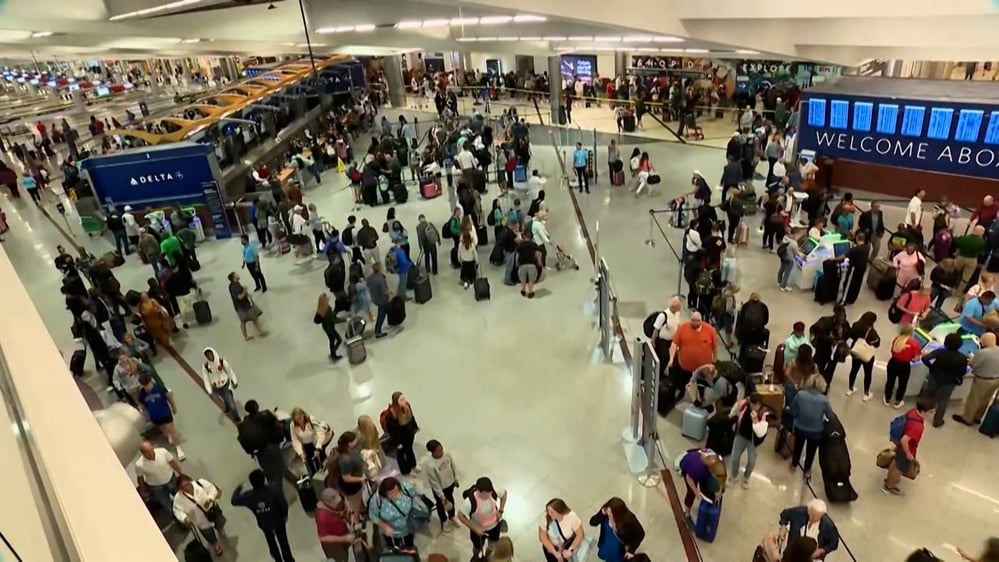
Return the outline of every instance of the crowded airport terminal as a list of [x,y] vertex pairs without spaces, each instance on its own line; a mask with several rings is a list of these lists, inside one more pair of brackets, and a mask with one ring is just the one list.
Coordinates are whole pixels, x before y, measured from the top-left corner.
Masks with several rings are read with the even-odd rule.
[[725,5],[686,0],[621,7],[515,1],[122,0],[36,3],[10,0],[0,3],[0,397],[4,419],[0,562],[999,562],[999,481],[990,477],[999,433],[999,167],[999,13],[994,3],[965,0],[945,4]]

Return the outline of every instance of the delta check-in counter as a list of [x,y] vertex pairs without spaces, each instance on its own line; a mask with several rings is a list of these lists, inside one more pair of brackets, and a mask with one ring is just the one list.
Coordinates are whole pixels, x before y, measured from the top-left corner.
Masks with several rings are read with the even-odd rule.
[[926,190],[931,201],[945,195],[959,204],[976,206],[985,195],[995,193],[999,187],[999,87],[992,83],[963,81],[902,79],[863,77],[835,77],[805,91],[801,99],[797,148],[816,151],[820,165],[827,159],[834,160],[823,171],[835,186],[909,198],[917,187]]

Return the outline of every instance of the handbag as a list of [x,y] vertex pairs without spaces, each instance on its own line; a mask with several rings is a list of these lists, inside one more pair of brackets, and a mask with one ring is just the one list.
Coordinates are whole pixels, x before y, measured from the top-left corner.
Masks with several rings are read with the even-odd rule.
[[866,341],[867,336],[872,332],[870,328],[863,338],[858,338],[855,342],[850,352],[852,356],[864,363],[868,363],[873,359],[876,352],[876,348]]
[[660,183],[661,181],[661,176],[657,174],[650,174],[646,182],[650,185],[656,185]]
[[251,298],[250,300],[250,310],[249,308],[250,313],[254,319],[258,318],[262,315],[262,311],[255,303]]
[[893,448],[885,448],[877,454],[876,459],[876,464],[879,468],[884,469],[888,469],[894,459],[895,454]]
[[[892,300],[888,310],[888,317],[889,321],[895,324],[900,322],[904,313],[899,306],[900,297]],[[907,305],[911,302],[911,293],[906,293],[906,296],[908,296]]]

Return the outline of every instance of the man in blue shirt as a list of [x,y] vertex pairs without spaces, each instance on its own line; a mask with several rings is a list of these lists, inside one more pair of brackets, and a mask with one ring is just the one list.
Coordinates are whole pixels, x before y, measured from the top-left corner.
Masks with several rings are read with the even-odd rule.
[[392,251],[395,253],[397,266],[396,271],[398,278],[398,282],[396,294],[402,297],[403,299],[408,300],[407,291],[408,277],[409,271],[414,264],[406,254],[402,247],[402,241],[400,240],[395,243]]
[[377,308],[377,315],[375,329],[375,334],[376,338],[381,338],[387,335],[382,329],[385,319],[387,315],[388,305],[392,295],[388,289],[385,277],[381,270],[381,264],[376,262],[372,264],[372,273],[368,276],[366,281],[371,301]]
[[576,172],[579,192],[582,193],[585,188],[586,193],[590,193],[587,173],[587,169],[589,157],[588,152],[582,147],[582,143],[577,143],[576,148],[573,153],[573,166]]
[[985,332],[987,325],[983,322],[983,318],[986,313],[997,308],[995,301],[995,293],[992,291],[985,291],[976,298],[970,299],[965,305],[959,320],[962,332],[970,333],[980,337]]
[[245,234],[241,236],[243,262],[242,267],[248,270],[255,283],[255,287],[254,292],[259,291],[263,293],[267,291],[266,281],[261,271],[259,253],[255,243],[249,241],[248,235]]
[[144,373],[139,377],[140,388],[137,395],[138,401],[150,422],[162,432],[174,446],[176,450],[176,457],[180,462],[187,458],[179,446],[179,435],[174,422],[174,414],[177,409],[171,392],[166,389],[163,385],[153,379],[149,373]]

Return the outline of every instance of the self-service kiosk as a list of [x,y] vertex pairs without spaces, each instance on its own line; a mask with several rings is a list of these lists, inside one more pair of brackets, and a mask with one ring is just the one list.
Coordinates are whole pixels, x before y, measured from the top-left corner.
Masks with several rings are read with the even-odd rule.
[[[922,356],[942,347],[944,338],[951,333],[956,333],[960,326],[955,322],[946,322],[938,325],[929,332],[921,329],[915,330],[914,335],[917,341],[922,347]],[[905,396],[915,398],[919,396],[929,373],[928,367],[919,359],[910,363],[910,376]],[[972,373],[969,365],[966,373],[964,383],[956,386],[951,396],[951,401],[963,401],[970,393]],[[967,356],[976,353],[980,348],[980,340],[976,335],[966,333],[961,336],[962,340],[961,353]]]
[[803,290],[811,290],[814,286],[817,275],[822,269],[822,263],[827,260],[846,255],[851,246],[850,241],[845,239],[842,235],[835,233],[829,233],[818,239],[811,237],[806,238],[800,245],[800,254],[795,256],[795,262],[790,279],[790,284]]

